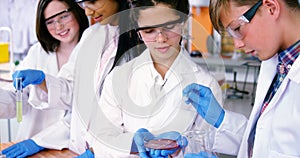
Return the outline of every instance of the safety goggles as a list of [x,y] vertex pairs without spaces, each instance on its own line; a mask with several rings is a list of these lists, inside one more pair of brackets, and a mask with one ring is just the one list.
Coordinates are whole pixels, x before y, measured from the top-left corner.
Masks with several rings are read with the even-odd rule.
[[66,9],[46,19],[45,18],[45,23],[48,29],[51,30],[55,29],[57,23],[63,25],[67,24],[68,22],[72,21],[73,18],[71,12],[70,13],[71,8],[67,8],[69,9]]
[[[89,9],[94,11],[98,10],[98,9],[103,7],[104,6],[104,2],[106,1],[103,0],[75,0],[76,3],[83,9],[89,8]],[[94,7],[97,6],[97,8]]]
[[178,18],[180,19],[160,24],[151,26],[141,27],[137,28],[136,31],[138,32],[140,39],[146,42],[152,42],[156,41],[156,38],[158,34],[162,34],[166,36],[166,38],[171,38],[176,36],[181,33],[180,24],[181,22],[182,24],[183,20],[182,18]]
[[239,39],[243,39],[245,35],[245,29],[244,31],[241,27],[246,24],[250,23],[251,19],[252,20],[260,6],[262,5],[262,0],[260,0],[255,4],[250,8],[250,9],[237,19],[231,22],[226,29],[229,34],[230,35],[234,38]]

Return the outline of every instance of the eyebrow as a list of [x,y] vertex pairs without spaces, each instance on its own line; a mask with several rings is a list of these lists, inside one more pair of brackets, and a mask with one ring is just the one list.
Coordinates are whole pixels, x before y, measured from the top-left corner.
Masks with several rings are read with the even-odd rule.
[[53,15],[48,18],[45,19],[45,21],[46,21],[55,17],[66,12],[70,11],[71,9],[72,8],[67,8],[69,9],[66,9],[58,13]]
[[167,25],[174,24],[178,23],[183,22],[183,18],[181,16],[179,19],[172,21],[167,22],[162,24],[154,25],[150,26],[142,27],[137,28],[136,31],[144,30],[149,29],[161,27]]

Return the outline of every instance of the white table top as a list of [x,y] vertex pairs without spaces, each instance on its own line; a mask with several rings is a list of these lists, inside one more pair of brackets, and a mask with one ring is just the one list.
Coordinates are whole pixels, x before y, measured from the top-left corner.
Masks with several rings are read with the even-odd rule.
[[193,61],[198,64],[203,65],[214,66],[212,65],[222,66],[224,65],[226,67],[235,67],[242,66],[246,65],[248,61],[247,60],[239,59],[236,60],[230,59],[219,57],[215,57],[203,58],[195,57],[191,59],[193,60]]

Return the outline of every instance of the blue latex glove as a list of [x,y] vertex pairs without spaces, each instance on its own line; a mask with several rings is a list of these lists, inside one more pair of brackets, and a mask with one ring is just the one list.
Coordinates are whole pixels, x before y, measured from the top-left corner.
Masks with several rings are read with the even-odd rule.
[[[139,155],[142,158],[162,158],[166,157],[167,158],[169,154],[170,155],[174,153],[179,149],[186,146],[187,144],[187,139],[181,136],[180,133],[176,132],[168,132],[161,134],[156,137],[153,136],[147,129],[141,128],[136,132],[134,136],[134,140],[138,149]],[[149,149],[144,147],[144,141],[147,140],[155,139],[159,139],[161,138],[175,140],[176,140],[179,147],[175,149],[169,150],[165,150]]]
[[184,155],[184,158],[219,158],[213,153],[209,153],[202,151],[200,153],[196,154],[192,153],[188,153]]
[[154,139],[153,133],[152,135],[147,129],[142,128],[138,130],[137,130],[135,134],[134,135],[133,141],[134,141],[137,147],[139,154],[140,158],[149,158],[149,156],[147,152],[145,147],[144,146],[144,140],[153,139]]
[[177,144],[178,144],[178,148],[169,150],[162,150],[150,149],[150,153],[149,153],[151,157],[163,157],[168,158],[170,154],[171,155],[173,154],[180,149],[181,149],[187,146],[188,142],[186,138],[180,135],[180,133],[173,131],[169,132],[166,132],[161,134],[154,138],[159,139],[167,139],[176,140]]
[[222,122],[224,118],[225,113],[224,109],[220,106],[218,102],[215,98],[211,90],[207,87],[197,84],[194,83],[189,85],[183,90],[183,97],[187,97],[186,104],[187,104],[191,103],[200,115],[210,124],[217,128],[219,127]]
[[2,154],[5,154],[7,158],[16,158],[14,157],[21,158],[26,157],[34,154],[39,152],[40,151],[45,149],[45,148],[38,145],[32,140],[30,139],[28,139],[13,145],[7,148],[2,151]]
[[14,87],[16,88],[16,78],[22,78],[22,88],[24,88],[30,84],[40,84],[44,81],[45,77],[45,75],[43,71],[39,70],[28,69],[26,70],[22,70],[14,72],[12,76],[13,80]]
[[94,156],[93,152],[89,149],[87,149],[84,153],[76,157],[77,158],[94,158]]

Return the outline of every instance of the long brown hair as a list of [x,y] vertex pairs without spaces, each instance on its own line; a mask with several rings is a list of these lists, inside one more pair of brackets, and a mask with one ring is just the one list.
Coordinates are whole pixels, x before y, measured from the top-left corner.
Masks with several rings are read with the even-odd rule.
[[[52,0],[39,0],[38,7],[37,6],[36,27],[36,33],[38,40],[43,48],[47,53],[52,52],[56,50],[60,43],[60,41],[54,38],[49,32],[45,23],[45,19],[44,14],[45,9]],[[89,27],[89,24],[87,16],[86,16],[84,11],[78,4],[73,1],[75,0],[58,0],[65,3],[66,3],[75,17],[77,22],[79,23],[80,30],[79,31],[79,37],[78,41],[79,41],[85,29]]]

